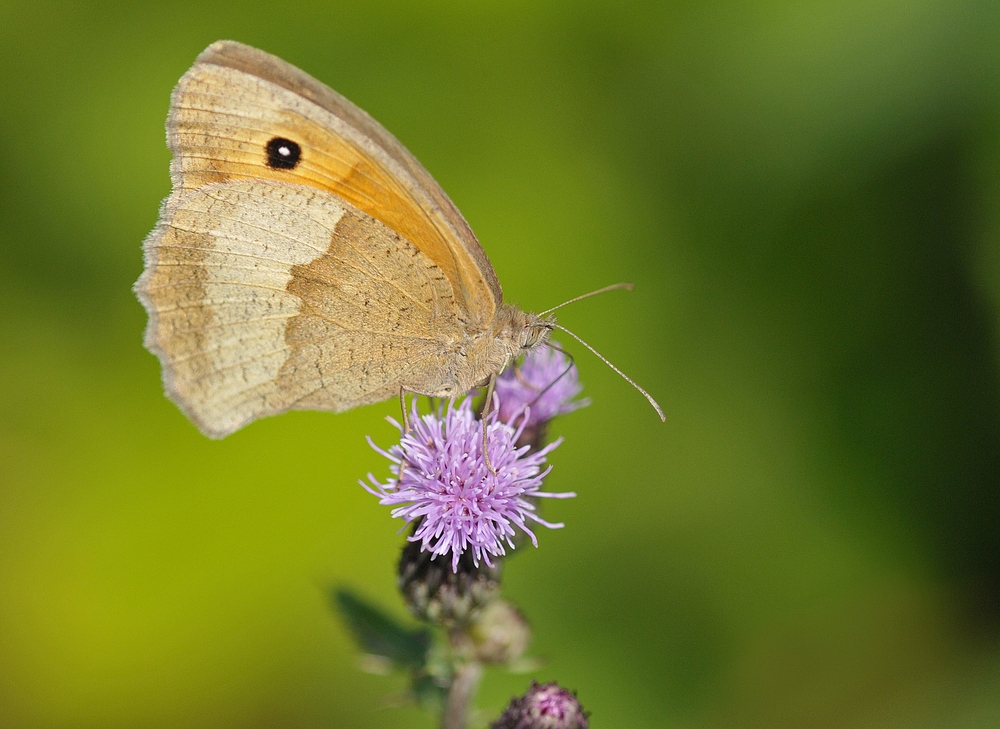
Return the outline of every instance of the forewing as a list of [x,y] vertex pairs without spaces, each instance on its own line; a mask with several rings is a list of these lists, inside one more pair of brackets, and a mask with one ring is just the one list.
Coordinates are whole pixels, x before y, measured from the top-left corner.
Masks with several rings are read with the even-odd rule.
[[392,396],[403,389],[424,391],[437,386],[443,346],[461,337],[463,312],[455,300],[452,287],[434,261],[392,229],[331,194],[310,187],[265,180],[239,180],[176,190],[164,204],[160,222],[144,243],[146,267],[135,288],[150,317],[145,343],[161,360],[167,393],[209,437],[223,437],[257,418],[299,407],[339,411]]
[[[330,192],[399,233],[440,267],[455,289],[455,297],[471,327],[480,331],[491,322],[503,296],[490,262],[461,214],[419,162],[390,134],[363,111],[320,82],[278,58],[239,43],[221,40],[205,50],[175,88],[168,124],[168,143],[174,154],[172,174],[176,188],[193,189],[208,184],[241,179],[270,179],[311,186]],[[302,158],[293,169],[275,169],[268,165],[267,143],[274,138],[290,139],[301,146]]]

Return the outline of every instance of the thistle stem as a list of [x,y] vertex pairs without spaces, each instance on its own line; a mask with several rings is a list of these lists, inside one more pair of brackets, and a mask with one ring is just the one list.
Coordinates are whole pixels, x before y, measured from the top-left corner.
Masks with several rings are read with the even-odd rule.
[[461,663],[457,668],[452,682],[448,691],[446,703],[442,720],[442,729],[467,729],[472,702],[477,690],[483,671],[482,664],[475,660]]

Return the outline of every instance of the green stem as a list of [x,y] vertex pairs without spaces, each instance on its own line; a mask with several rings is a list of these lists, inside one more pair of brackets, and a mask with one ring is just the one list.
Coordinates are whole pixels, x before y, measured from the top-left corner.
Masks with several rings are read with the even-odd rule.
[[467,729],[473,700],[478,688],[483,671],[482,664],[474,659],[458,665],[448,692],[442,722],[442,729]]

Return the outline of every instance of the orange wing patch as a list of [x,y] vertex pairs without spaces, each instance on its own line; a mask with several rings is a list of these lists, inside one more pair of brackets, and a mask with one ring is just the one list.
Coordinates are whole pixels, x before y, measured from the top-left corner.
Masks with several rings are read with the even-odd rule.
[[[200,62],[183,77],[174,92],[168,126],[168,142],[174,154],[172,169],[175,185],[189,190],[212,183],[243,179],[270,179],[309,186],[333,193],[405,237],[439,266],[452,283],[458,300],[463,302],[473,327],[482,327],[492,320],[499,298],[489,285],[492,267],[485,274],[472,256],[464,259],[454,253],[455,243],[430,212],[420,205],[401,174],[390,169],[396,162],[347,123],[294,92],[244,71]],[[277,138],[288,139],[301,147],[301,157],[291,169],[268,165],[268,143]]]

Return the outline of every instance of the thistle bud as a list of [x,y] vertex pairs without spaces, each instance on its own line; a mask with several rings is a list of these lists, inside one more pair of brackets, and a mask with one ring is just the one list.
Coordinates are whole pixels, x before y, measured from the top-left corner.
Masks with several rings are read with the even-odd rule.
[[510,663],[523,655],[531,639],[531,630],[526,620],[514,605],[504,600],[495,600],[485,607],[477,619],[469,626],[468,633],[475,646],[476,656],[483,663],[502,664]]
[[453,569],[453,563],[447,559],[433,559],[435,555],[421,549],[421,542],[408,542],[402,553],[398,570],[398,585],[411,612],[417,617],[435,624],[447,626],[466,623],[476,617],[480,610],[499,595],[501,583],[501,561],[497,560],[491,565],[482,562],[476,565],[472,552],[464,552],[457,562],[457,569]]
[[512,699],[507,709],[501,717],[491,725],[491,729],[588,729],[588,719],[574,693],[559,687],[557,683],[539,684],[533,680],[532,685],[523,697]]

